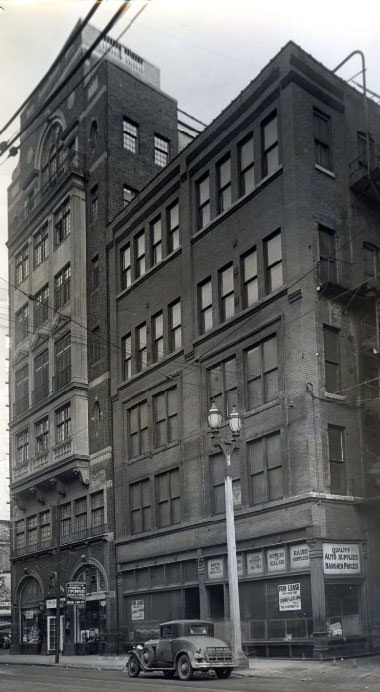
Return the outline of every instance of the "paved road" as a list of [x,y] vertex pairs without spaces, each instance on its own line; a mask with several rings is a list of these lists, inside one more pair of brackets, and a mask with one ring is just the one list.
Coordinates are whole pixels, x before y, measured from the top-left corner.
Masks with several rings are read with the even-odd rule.
[[234,692],[306,692],[324,692],[328,689],[333,692],[347,692],[352,690],[363,692],[379,692],[379,680],[365,679],[358,680],[354,678],[341,680],[335,679],[328,684],[327,679],[321,680],[318,675],[308,676],[297,675],[292,678],[286,678],[280,675],[271,677],[232,677],[226,681],[204,677],[195,679],[189,682],[171,681],[164,680],[160,675],[141,676],[131,681],[125,673],[116,671],[98,671],[78,669],[68,669],[51,667],[5,664],[0,666],[0,692],[76,692],[180,692],[223,692],[227,690]]

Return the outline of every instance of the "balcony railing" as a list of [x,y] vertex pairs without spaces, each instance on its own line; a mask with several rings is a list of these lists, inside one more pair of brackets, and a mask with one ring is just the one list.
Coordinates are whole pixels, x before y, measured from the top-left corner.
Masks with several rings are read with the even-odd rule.
[[48,549],[52,548],[55,544],[55,540],[51,537],[49,537],[28,545],[24,545],[14,546],[12,550],[12,556],[17,557],[23,555],[28,555]]
[[48,381],[46,381],[36,387],[32,392],[32,400],[34,406],[47,398],[49,394],[49,385]]
[[55,392],[61,389],[65,386],[70,383],[71,379],[71,366],[67,366],[67,367],[57,372],[55,376],[53,376],[53,389]]
[[20,415],[29,409],[29,394],[26,394],[15,401],[13,405],[13,416],[15,417]]
[[81,529],[75,531],[71,531],[65,535],[61,535],[61,545],[72,543],[78,541],[85,540],[92,537],[100,536],[113,531],[113,527],[108,523],[105,523],[94,526],[91,526]]
[[72,447],[73,447],[71,438],[68,439],[56,445],[54,449],[54,460],[56,461],[68,456],[72,453]]
[[12,472],[12,480],[15,481],[20,479],[27,475],[28,475],[29,469],[29,464],[30,463],[26,462],[24,463],[19,465],[14,468]]
[[48,463],[49,459],[49,455],[48,450],[44,450],[46,451],[40,453],[34,457],[31,461],[31,467],[33,472],[40,469],[40,468]]

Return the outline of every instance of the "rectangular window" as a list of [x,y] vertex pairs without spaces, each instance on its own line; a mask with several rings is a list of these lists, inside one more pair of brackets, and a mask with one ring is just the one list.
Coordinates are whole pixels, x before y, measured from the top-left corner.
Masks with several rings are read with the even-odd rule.
[[69,332],[55,342],[55,366],[54,389],[56,391],[70,382],[71,378],[71,337]]
[[136,328],[136,371],[139,372],[143,369],[147,367],[147,338],[146,323],[144,323]]
[[17,287],[28,277],[29,273],[29,254],[28,247],[26,244],[16,256],[15,259],[15,281]]
[[91,210],[91,220],[94,221],[98,218],[99,206],[98,187],[97,185],[92,188],[90,193],[91,197],[90,196]]
[[49,392],[49,360],[48,349],[45,349],[34,358],[34,374],[33,403],[35,404],[40,402],[48,396]]
[[163,254],[162,249],[162,239],[161,218],[159,217],[152,222],[150,227],[151,237],[151,262],[153,266],[160,262],[162,259]]
[[164,354],[164,335],[163,314],[164,313],[160,312],[152,318],[152,358],[153,362],[156,362],[162,358]]
[[28,303],[26,303],[16,312],[15,319],[15,346],[28,336],[29,324],[29,310]]
[[210,181],[208,173],[197,183],[197,187],[196,191],[197,195],[197,228],[200,229],[207,225],[210,221],[211,216],[210,211]]
[[25,538],[25,521],[26,520],[22,519],[21,520],[17,520],[15,523],[16,537],[16,548],[21,548],[25,546],[26,539]]
[[181,518],[180,503],[180,492],[179,469],[177,468],[158,475],[156,477],[157,501],[157,518],[158,526],[162,527],[174,524],[179,523]]
[[258,283],[257,260],[257,250],[255,248],[243,256],[241,260],[242,293],[242,304],[243,308],[246,308],[258,301]]
[[66,503],[61,505],[59,509],[60,515],[60,523],[61,537],[65,537],[71,535],[71,502]]
[[169,307],[169,344],[170,352],[176,351],[176,350],[181,348],[182,344],[181,312],[181,302],[182,301],[178,300]]
[[29,369],[27,364],[15,372],[15,415],[19,415],[27,410],[29,406]]
[[239,185],[239,190],[240,196],[247,194],[253,190],[255,186],[254,169],[254,139],[252,135],[250,135],[239,144],[238,152],[239,162],[239,172],[240,176]]
[[37,545],[37,537],[38,527],[37,514],[27,518],[27,543],[29,546],[33,546]]
[[279,152],[278,129],[278,122],[277,113],[275,112],[268,117],[261,125],[262,141],[262,176],[265,177],[276,171],[279,165]]
[[123,205],[124,207],[129,205],[136,195],[136,190],[126,185],[124,185],[123,188]]
[[277,399],[279,395],[278,370],[277,336],[273,336],[269,338],[246,351],[245,358],[247,390],[247,409],[250,410],[267,402]]
[[154,446],[159,447],[170,443],[178,439],[178,414],[177,391],[175,387],[158,394],[153,397],[153,420]]
[[327,392],[334,393],[338,393],[341,384],[340,371],[340,359],[339,336],[339,330],[329,326],[323,325],[324,347],[325,377],[325,387]]
[[213,325],[212,302],[212,282],[210,277],[198,286],[199,321],[199,330],[201,335],[211,329]]
[[250,478],[250,493],[251,501],[253,505],[259,504],[273,500],[279,499],[283,497],[283,476],[280,432],[262,437],[252,442],[247,445],[248,463]]
[[36,456],[44,454],[48,451],[49,441],[49,419],[47,415],[44,418],[35,423],[35,450]]
[[124,247],[121,251],[121,286],[122,290],[130,287],[131,283],[131,251],[129,243],[128,245]]
[[336,283],[337,279],[337,267],[335,245],[335,235],[334,231],[324,226],[320,225],[318,229],[319,245],[319,279],[321,283],[329,282]]
[[17,465],[26,464],[29,460],[29,432],[28,427],[16,435],[16,461]]
[[231,160],[229,156],[226,159],[217,165],[217,174],[218,196],[218,213],[221,213],[230,207],[232,203],[231,180]]
[[93,292],[99,288],[99,260],[98,255],[91,260],[91,288]]
[[56,443],[58,444],[70,438],[71,434],[71,406],[69,402],[55,412],[56,436]]
[[364,269],[365,274],[366,278],[380,278],[380,252],[379,248],[372,244],[367,242],[363,242],[363,247]]
[[345,428],[329,425],[328,428],[329,465],[330,469],[330,492],[334,494],[347,495],[346,482],[345,459],[344,441]]
[[146,401],[128,410],[128,426],[129,448],[129,457],[131,458],[145,454],[148,450],[148,412],[147,403]]
[[40,534],[41,544],[43,545],[51,539],[51,521],[50,510],[46,510],[40,513]]
[[71,230],[71,218],[70,201],[68,198],[64,203],[60,205],[58,209],[54,213],[54,242],[56,247],[60,245],[70,234]]
[[168,253],[173,252],[180,246],[179,225],[179,206],[178,201],[169,208],[167,213],[168,223]]
[[104,525],[105,518],[104,513],[104,491],[100,490],[90,495],[91,519],[91,528],[99,527]]
[[48,225],[46,224],[33,236],[33,243],[34,265],[35,269],[37,267],[46,260],[49,254],[48,231]]
[[219,272],[219,301],[220,321],[223,322],[227,320],[233,316],[235,311],[234,306],[234,282],[233,265],[231,264]]
[[132,374],[132,354],[131,333],[122,338],[122,365],[123,379],[126,380],[131,378]]
[[136,236],[134,240],[135,258],[135,277],[138,278],[145,274],[146,268],[145,242],[145,232],[143,231]]
[[129,151],[133,153],[137,153],[138,147],[138,126],[134,123],[124,118],[123,121],[123,147]]
[[210,404],[214,402],[224,416],[228,416],[232,409],[233,405],[237,405],[237,370],[236,357],[233,357],[213,367],[208,370],[208,386],[209,400]]
[[264,241],[264,250],[266,279],[266,288],[268,294],[280,287],[283,283],[282,249],[281,242],[281,232],[279,231]]
[[332,165],[331,158],[331,146],[330,123],[330,117],[317,109],[313,109],[314,140],[315,156],[315,163],[328,170],[331,170]]
[[167,165],[169,158],[169,141],[157,135],[154,135],[154,161],[157,166],[164,167]]
[[151,517],[151,501],[150,482],[148,478],[129,485],[129,495],[130,517],[131,533],[135,534],[150,530],[152,528]]
[[75,520],[75,532],[81,532],[86,531],[87,527],[87,500],[86,496],[75,500],[74,504]]
[[71,268],[69,263],[55,276],[55,282],[54,286],[55,290],[55,310],[59,310],[70,301],[71,289]]
[[45,285],[34,297],[34,330],[38,329],[42,325],[48,320],[49,302],[49,286]]
[[[224,455],[214,455],[210,457],[210,476],[212,487],[212,505],[211,509],[213,514],[225,513],[226,509],[225,500],[225,487],[226,461]],[[231,455],[231,469],[233,497],[233,506],[236,509],[241,507],[241,494],[240,465],[238,455]]]

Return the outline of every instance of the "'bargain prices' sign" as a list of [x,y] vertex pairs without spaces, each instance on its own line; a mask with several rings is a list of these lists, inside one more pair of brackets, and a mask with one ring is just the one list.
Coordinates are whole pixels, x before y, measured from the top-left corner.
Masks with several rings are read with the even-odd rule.
[[324,574],[335,575],[359,574],[361,570],[360,559],[360,552],[359,545],[355,544],[339,544],[323,543],[323,560]]

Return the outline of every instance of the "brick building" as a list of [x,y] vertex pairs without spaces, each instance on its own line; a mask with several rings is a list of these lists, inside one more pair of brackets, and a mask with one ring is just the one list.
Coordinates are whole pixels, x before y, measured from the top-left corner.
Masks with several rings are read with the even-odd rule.
[[[21,115],[20,158],[9,189],[10,363],[10,470],[11,477],[13,649],[22,652],[39,651],[51,653],[55,650],[57,593],[64,594],[66,582],[77,581],[87,584],[86,606],[62,605],[60,642],[65,653],[97,650],[101,641],[106,650],[115,650],[117,623],[114,547],[114,522],[112,437],[110,410],[110,355],[113,345],[109,337],[105,226],[160,169],[177,151],[177,103],[161,91],[159,70],[117,42],[104,37],[78,69],[78,62],[97,38],[100,32],[88,25],[81,32],[76,26],[58,57],[31,95]],[[58,94],[55,89],[64,76],[66,84]]]
[[224,459],[212,445],[207,432],[207,411],[214,400],[226,417],[235,403],[243,418],[239,452],[233,454],[233,476],[242,633],[245,650],[262,655],[309,655],[366,650],[380,645],[378,494],[376,475],[380,460],[379,429],[379,155],[380,128],[379,107],[355,90],[295,45],[290,42],[228,107],[121,211],[107,229],[110,300],[110,361],[115,489],[115,543],[120,627],[125,641],[140,641],[157,630],[158,621],[179,617],[212,617],[220,634],[228,636],[228,599],[224,502]]

